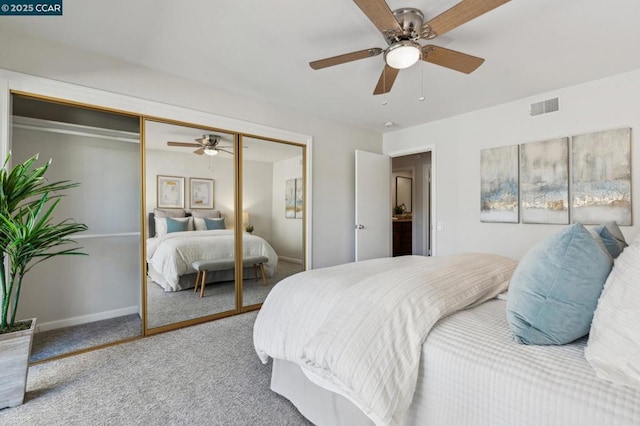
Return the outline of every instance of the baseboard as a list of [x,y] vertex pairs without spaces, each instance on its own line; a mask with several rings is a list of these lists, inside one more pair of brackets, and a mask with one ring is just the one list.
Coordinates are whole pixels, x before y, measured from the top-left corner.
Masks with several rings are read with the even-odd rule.
[[36,333],[88,323],[108,319],[139,313],[139,306],[130,306],[128,307],[80,316],[36,324]]
[[297,259],[283,256],[279,256],[279,260],[280,259],[290,262],[303,265],[303,261],[301,259]]

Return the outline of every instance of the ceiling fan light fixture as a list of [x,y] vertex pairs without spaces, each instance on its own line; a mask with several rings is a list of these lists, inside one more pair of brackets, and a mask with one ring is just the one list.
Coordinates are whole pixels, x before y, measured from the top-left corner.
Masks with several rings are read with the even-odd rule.
[[204,149],[204,153],[211,156],[214,156],[218,154],[218,150],[212,147],[205,147]]
[[409,40],[402,40],[391,45],[385,53],[385,61],[388,66],[398,69],[405,69],[415,64],[420,59],[421,45],[415,41]]

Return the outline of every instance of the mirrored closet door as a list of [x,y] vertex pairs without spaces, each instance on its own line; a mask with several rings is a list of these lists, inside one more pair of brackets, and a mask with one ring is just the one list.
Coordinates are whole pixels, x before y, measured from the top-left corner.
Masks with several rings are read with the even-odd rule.
[[[305,166],[305,147],[300,145],[250,136],[243,136],[241,140],[242,148],[242,180],[243,254],[245,267],[242,284],[242,304],[245,309],[258,308],[272,288],[284,278],[304,270],[305,258],[304,252]],[[252,266],[248,271],[246,266]]]
[[145,156],[145,198],[147,279],[145,284],[147,321],[146,326],[152,333],[199,321],[234,312],[236,308],[235,259],[235,204],[236,170],[235,150],[236,136],[232,133],[189,124],[147,119],[144,124]]
[[304,270],[305,258],[304,218],[305,200],[305,146],[274,140],[201,125],[147,117],[144,123],[145,164],[146,272],[146,325],[148,334],[159,332],[258,308],[272,288],[285,277]]
[[11,162],[17,164],[39,153],[38,166],[51,159],[52,163],[46,177],[51,181],[67,180],[80,183],[79,187],[67,190],[55,213],[54,220],[58,222],[68,218],[87,225],[89,230],[73,237],[88,256],[58,256],[37,265],[25,276],[18,313],[19,318],[37,317],[37,328],[33,342],[31,362],[38,361],[142,335],[141,302],[141,256],[140,213],[141,181],[140,120],[138,116],[75,105],[14,93],[12,97]]

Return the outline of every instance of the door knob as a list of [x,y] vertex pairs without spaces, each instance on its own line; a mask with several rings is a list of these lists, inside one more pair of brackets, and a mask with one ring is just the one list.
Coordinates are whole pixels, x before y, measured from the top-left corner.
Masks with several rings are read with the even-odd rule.
[[364,225],[358,224],[356,225],[356,229],[363,229],[365,228]]

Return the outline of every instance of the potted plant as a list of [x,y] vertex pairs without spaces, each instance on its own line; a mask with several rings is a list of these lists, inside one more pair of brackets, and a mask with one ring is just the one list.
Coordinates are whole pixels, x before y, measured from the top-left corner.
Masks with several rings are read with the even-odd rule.
[[245,226],[245,231],[250,234],[254,231],[254,229],[253,225],[249,224]]
[[395,205],[393,209],[394,215],[402,215],[405,211],[406,208],[404,204],[400,204],[402,205]]
[[[16,315],[24,276],[37,264],[54,256],[85,254],[79,252],[75,241],[68,238],[72,234],[87,230],[87,226],[68,219],[58,223],[53,222],[52,215],[61,199],[57,192],[79,185],[68,181],[49,183],[44,176],[51,162],[38,167],[34,165],[38,158],[36,155],[9,170],[10,152],[0,171],[0,245],[2,249],[2,261],[0,265],[0,293],[1,299],[0,324],[0,409],[19,405],[23,403],[32,341],[36,318],[16,322]],[[66,247],[70,243],[74,247]]]

